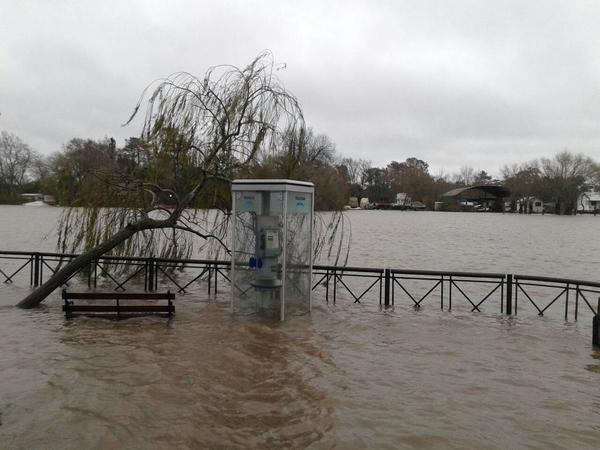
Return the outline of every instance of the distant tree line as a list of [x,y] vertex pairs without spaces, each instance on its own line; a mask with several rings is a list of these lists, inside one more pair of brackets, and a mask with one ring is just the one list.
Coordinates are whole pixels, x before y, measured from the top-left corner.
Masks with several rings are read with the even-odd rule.
[[502,171],[504,185],[511,191],[510,200],[514,210],[519,199],[538,198],[544,202],[551,202],[554,206],[554,212],[558,214],[571,214],[579,209],[578,200],[583,192],[590,190],[600,190],[600,165],[582,154],[574,154],[564,150],[550,158],[544,158],[527,163],[505,166]]
[[[507,165],[501,171],[501,179],[495,179],[485,171],[464,166],[455,174],[430,174],[428,163],[415,157],[410,157],[401,162],[394,160],[384,167],[374,167],[369,160],[345,157],[339,154],[330,138],[309,128],[289,129],[271,150],[259,155],[250,164],[240,165],[224,162],[232,178],[285,178],[312,181],[316,186],[316,208],[320,210],[338,210],[348,203],[349,197],[366,198],[371,202],[394,202],[398,193],[404,193],[432,208],[436,201],[444,200],[441,194],[458,187],[486,184],[502,184],[512,192],[508,199],[515,209],[519,200],[535,197],[554,204],[557,214],[569,214],[577,208],[577,200],[583,191],[600,188],[600,166],[589,157],[564,151],[551,157],[520,164]],[[149,143],[135,137],[127,139],[121,148],[112,137],[98,140],[73,138],[58,152],[44,158],[16,136],[3,130],[0,134],[0,203],[21,203],[20,193],[40,192],[54,196],[60,206],[86,206],[90,205],[125,206],[123,199],[107,194],[116,190],[107,188],[107,183],[127,184],[132,179],[169,186],[185,191],[185,183],[193,183],[196,170],[194,161],[180,161],[172,165],[172,159],[187,158],[187,153],[179,150],[189,145],[175,129],[162,132],[160,139]],[[230,201],[229,184],[214,181],[199,195],[195,206],[200,208],[227,207]],[[159,147],[169,148],[168,152],[160,151]]]
[[[196,181],[198,168],[185,149],[190,146],[183,136],[174,129],[162,132],[158,140],[147,142],[140,138],[134,137],[127,139],[124,146],[118,147],[113,137],[99,140],[76,138],[72,139],[58,152],[46,157],[40,156],[16,136],[3,131],[0,146],[0,203],[21,203],[25,201],[19,195],[26,192],[40,192],[54,196],[58,204],[64,206],[129,206],[123,203],[124,199],[114,194],[120,190],[109,189],[117,185],[125,187],[135,179],[169,188],[183,193]],[[322,210],[339,210],[347,203],[350,192],[347,170],[341,163],[333,143],[326,135],[314,133],[311,129],[302,128],[298,130],[291,129],[283,135],[282,141],[273,150],[257,156],[250,164],[237,164],[233,161],[219,161],[214,169],[228,178],[286,178],[313,181],[316,186],[316,208]],[[230,202],[229,185],[216,179],[208,184],[198,196],[195,206],[199,208],[226,208]]]
[[492,178],[485,170],[476,170],[470,166],[464,166],[454,175],[433,175],[429,173],[429,166],[425,161],[412,157],[402,162],[393,161],[384,168],[370,167],[368,163],[363,163],[359,180],[351,183],[351,192],[353,196],[367,198],[372,202],[394,202],[397,193],[407,193],[412,199],[420,201],[431,208],[437,200],[446,203],[446,209],[460,209],[459,205],[441,196],[453,188],[488,184],[506,186],[512,195],[505,200],[509,202],[512,210],[516,211],[518,202],[522,204],[534,198],[554,205],[554,212],[558,214],[570,214],[578,209],[577,201],[582,193],[591,190],[600,190],[600,165],[585,155],[563,151],[549,158],[543,158],[526,163],[509,165],[502,168],[501,179]]

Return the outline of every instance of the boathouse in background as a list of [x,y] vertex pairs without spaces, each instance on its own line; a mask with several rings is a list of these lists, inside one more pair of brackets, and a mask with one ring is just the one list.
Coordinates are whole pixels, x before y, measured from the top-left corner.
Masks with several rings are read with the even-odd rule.
[[460,205],[472,207],[473,210],[503,212],[504,208],[503,198],[510,196],[510,191],[503,186],[499,185],[477,185],[457,188],[442,194],[442,198],[447,200],[451,199],[455,201]]

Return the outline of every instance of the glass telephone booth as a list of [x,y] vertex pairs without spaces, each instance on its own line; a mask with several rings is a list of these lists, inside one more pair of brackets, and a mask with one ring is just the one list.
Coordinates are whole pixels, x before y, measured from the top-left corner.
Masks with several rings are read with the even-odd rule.
[[307,313],[311,310],[312,250],[312,235],[314,208],[314,184],[307,182],[288,180],[234,180],[232,186],[232,307],[234,312],[247,313],[264,313],[276,315],[282,320],[287,316]]

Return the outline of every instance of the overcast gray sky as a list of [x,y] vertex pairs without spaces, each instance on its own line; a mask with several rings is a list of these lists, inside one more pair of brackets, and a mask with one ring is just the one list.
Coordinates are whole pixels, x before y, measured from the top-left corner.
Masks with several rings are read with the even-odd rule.
[[266,1],[103,1],[0,0],[0,128],[15,133],[44,155],[52,153],[73,137],[115,137],[121,145],[125,137],[139,135],[139,124],[122,127],[144,87],[154,79],[182,70],[201,76],[209,66],[226,63],[243,66],[264,49],[271,49],[277,62],[287,63],[287,69],[279,73],[284,85],[300,99],[308,122],[318,132],[328,134],[342,154],[357,158],[365,158],[380,166],[412,156],[429,161],[433,173],[452,173],[465,164],[497,174],[501,165],[551,155],[565,148],[600,160],[600,1],[509,1],[476,0],[468,1]]

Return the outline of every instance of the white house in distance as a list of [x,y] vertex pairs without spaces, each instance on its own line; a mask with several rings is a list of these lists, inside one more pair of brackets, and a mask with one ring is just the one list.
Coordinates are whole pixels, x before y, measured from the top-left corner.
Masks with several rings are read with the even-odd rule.
[[408,207],[411,206],[412,201],[410,197],[407,193],[397,193],[396,196],[396,200],[395,205]]
[[540,214],[544,212],[544,202],[540,199],[536,197],[531,196],[529,197],[524,197],[516,201],[516,212],[528,214],[534,213],[535,214],[539,213]]
[[592,191],[585,192],[580,195],[577,202],[577,212],[581,214],[582,213],[589,213],[600,212],[600,192]]

